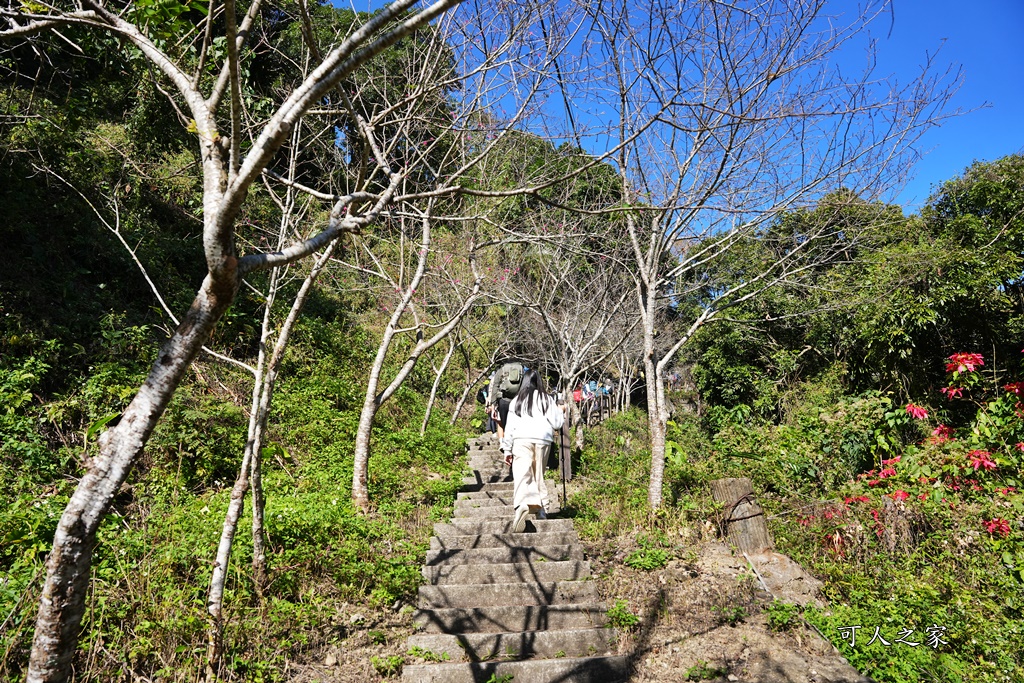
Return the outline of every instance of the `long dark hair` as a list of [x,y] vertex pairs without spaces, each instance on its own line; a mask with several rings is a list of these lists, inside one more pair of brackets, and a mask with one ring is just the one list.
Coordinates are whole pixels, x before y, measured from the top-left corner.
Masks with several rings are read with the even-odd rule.
[[515,414],[522,417],[524,403],[528,415],[533,415],[535,402],[540,409],[542,413],[546,412],[552,398],[545,392],[542,379],[537,371],[530,369],[524,373],[520,389],[516,397]]

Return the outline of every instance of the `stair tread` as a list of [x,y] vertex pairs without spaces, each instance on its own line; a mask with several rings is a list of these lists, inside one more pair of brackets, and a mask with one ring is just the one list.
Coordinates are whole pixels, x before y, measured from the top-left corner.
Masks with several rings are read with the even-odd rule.
[[419,608],[412,617],[418,632],[409,638],[408,645],[452,660],[437,663],[405,665],[402,680],[423,683],[481,683],[503,677],[534,683],[614,683],[629,679],[629,659],[611,654],[618,639],[613,629],[607,628],[607,607],[600,599],[595,582],[588,581],[592,573],[571,519],[528,519],[525,533],[513,533],[513,482],[492,435],[466,441],[471,475],[464,477],[451,521],[436,525],[422,572],[427,583],[419,588]]
[[442,663],[438,664],[408,665],[403,669],[403,680],[421,683],[484,683],[489,680],[511,675],[513,680],[534,683],[616,683],[628,680],[629,672],[628,658],[621,656],[540,659],[500,662]]

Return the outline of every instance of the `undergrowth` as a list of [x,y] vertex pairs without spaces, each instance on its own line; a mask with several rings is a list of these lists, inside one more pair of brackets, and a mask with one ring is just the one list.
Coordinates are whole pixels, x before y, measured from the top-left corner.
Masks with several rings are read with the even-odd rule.
[[[999,469],[972,468],[981,459],[968,441],[930,439],[930,429],[879,391],[845,397],[827,377],[820,382],[801,385],[785,397],[785,416],[777,423],[753,420],[750,411],[735,410],[717,432],[710,433],[696,416],[684,416],[669,424],[664,507],[652,513],[646,503],[649,456],[645,414],[636,410],[617,415],[587,433],[587,445],[580,458],[579,479],[569,507],[582,536],[594,539],[633,532],[639,545],[623,562],[643,570],[661,563],[657,536],[675,537],[675,530],[718,518],[708,487],[712,478],[750,476],[779,551],[790,555],[821,580],[828,608],[804,610],[803,617],[821,630],[855,668],[881,682],[900,683],[934,681],[956,683],[1024,680],[1024,634],[1021,535],[1022,502],[1016,456],[990,456]],[[798,617],[794,606],[775,604],[767,608],[770,627],[783,631]],[[887,466],[893,469],[879,480],[878,473]]]
[[[269,441],[264,453],[265,520],[270,582],[260,597],[252,580],[248,509],[239,523],[225,594],[226,676],[243,681],[283,681],[286,662],[300,660],[364,627],[349,620],[350,613],[389,609],[398,601],[410,601],[422,579],[418,570],[428,547],[430,524],[449,515],[461,480],[465,433],[438,416],[420,436],[424,392],[407,390],[382,414],[374,430],[369,485],[375,512],[357,515],[351,503],[352,449],[366,349],[355,332],[343,333],[337,325],[311,318],[300,329],[277,391]],[[206,649],[206,593],[221,527],[245,439],[246,419],[242,408],[250,390],[245,377],[216,365],[200,364],[180,388],[139,463],[100,529],[76,665],[77,681],[105,681],[127,676],[189,682],[201,675]],[[95,454],[96,421],[121,410],[149,364],[140,339],[122,338],[101,359],[104,369],[68,382],[52,382],[55,341],[26,344],[24,354],[0,362],[0,481],[0,681],[22,681],[50,539],[85,458]],[[387,655],[377,662],[381,675],[396,675],[402,663]]]

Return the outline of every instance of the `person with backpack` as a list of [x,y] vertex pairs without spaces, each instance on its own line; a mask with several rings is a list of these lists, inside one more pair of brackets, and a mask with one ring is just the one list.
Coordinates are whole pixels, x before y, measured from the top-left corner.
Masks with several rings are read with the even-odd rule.
[[509,405],[503,438],[501,444],[513,474],[513,496],[514,516],[512,533],[523,533],[529,512],[535,512],[540,520],[545,518],[549,501],[543,476],[550,449],[564,422],[564,406],[560,407],[551,395],[546,394],[540,374],[533,370],[527,370],[523,375],[519,392]]
[[511,399],[515,398],[520,389],[524,372],[528,370],[523,364],[517,361],[507,361],[492,375],[487,395],[490,405],[488,413],[497,420],[497,436],[501,441]]

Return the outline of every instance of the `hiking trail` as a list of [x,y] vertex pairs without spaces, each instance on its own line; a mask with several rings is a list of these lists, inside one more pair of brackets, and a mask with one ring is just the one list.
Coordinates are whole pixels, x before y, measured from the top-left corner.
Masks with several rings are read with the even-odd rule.
[[408,638],[408,646],[439,662],[404,666],[403,681],[419,683],[505,682],[526,683],[613,683],[629,679],[629,658],[610,655],[618,639],[615,630],[607,627],[606,605],[601,601],[571,519],[536,519],[531,514],[525,533],[510,533],[513,518],[511,473],[506,473],[495,437],[487,434],[469,441],[469,465],[473,471],[457,497],[453,519],[447,524],[436,524],[423,571],[427,583],[419,588],[417,611],[413,618],[418,633]]

